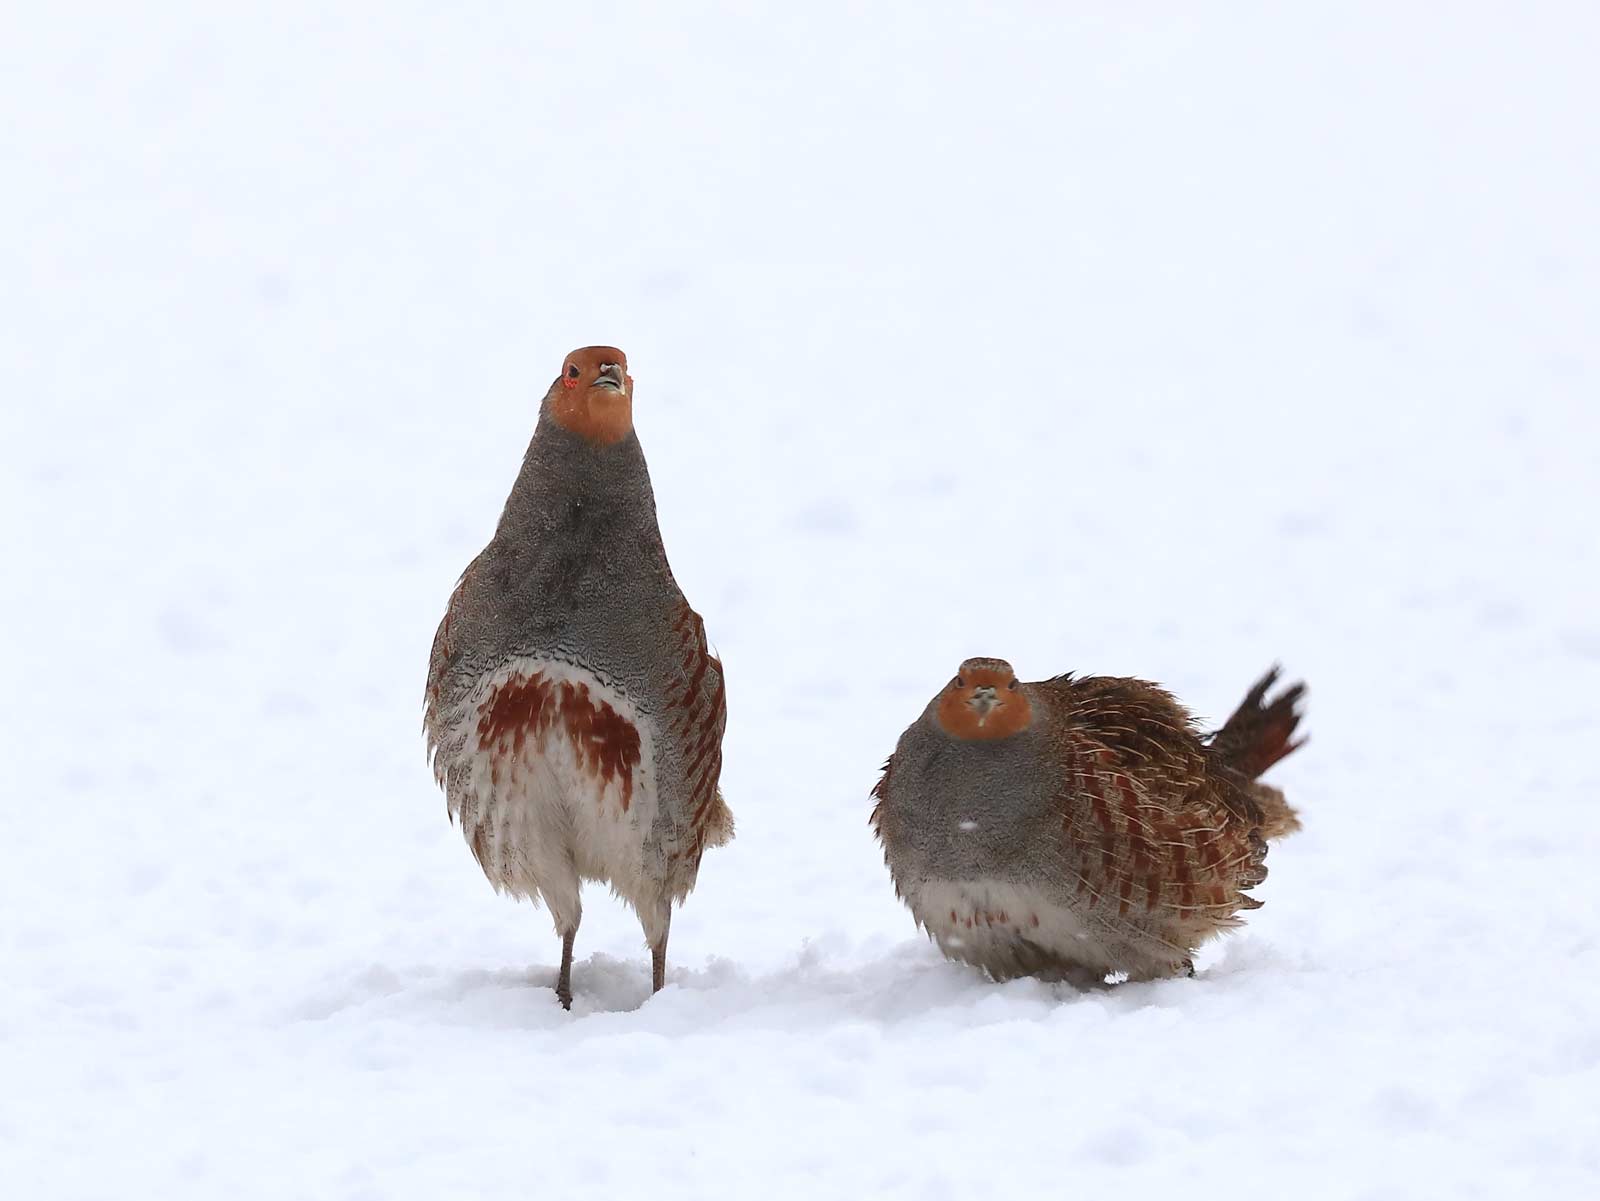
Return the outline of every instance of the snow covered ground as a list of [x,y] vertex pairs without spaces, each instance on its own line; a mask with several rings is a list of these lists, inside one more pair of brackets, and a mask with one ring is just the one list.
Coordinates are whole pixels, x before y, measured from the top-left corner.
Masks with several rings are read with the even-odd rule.
[[[6,555],[0,891],[0,1179],[14,1198],[917,1197],[1147,1196],[1588,1198],[1600,1195],[1599,725],[1600,17],[1591,6],[1327,5],[783,8],[357,5],[13,7],[0,40],[0,511]],[[544,913],[494,897],[445,815],[418,733],[426,649],[455,576],[491,530],[546,387],[567,349],[601,341],[626,348],[673,565],[727,663],[731,709],[724,785],[741,827],[674,922],[669,989],[651,1000],[636,921],[598,891],[585,910],[571,1015],[549,993],[559,950]],[[1273,659],[1311,683],[1310,747],[1276,771],[1308,827],[1273,852],[1263,911],[1203,958],[1200,978],[1087,995],[1026,981],[996,987],[939,958],[897,903],[867,828],[868,789],[898,733],[967,654],[1002,654],[1032,678],[1068,669],[1149,675],[1215,719]]]

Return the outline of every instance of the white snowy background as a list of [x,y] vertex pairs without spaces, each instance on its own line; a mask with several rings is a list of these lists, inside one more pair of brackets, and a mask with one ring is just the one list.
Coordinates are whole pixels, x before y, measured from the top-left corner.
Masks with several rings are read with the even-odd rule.
[[[1158,1196],[1591,1198],[1600,1194],[1599,728],[1600,16],[1591,4],[1022,5],[7,6],[0,34],[0,434],[4,536],[0,944],[0,1188],[16,1199]],[[668,989],[652,999],[636,920],[598,889],[588,897],[570,1015],[550,993],[559,949],[545,913],[495,897],[445,816],[418,732],[426,650],[455,576],[489,533],[563,353],[596,341],[626,348],[671,561],[728,666],[725,788],[740,825],[674,923]],[[1275,771],[1308,827],[1272,853],[1263,911],[1203,956],[1199,978],[1084,995],[1027,980],[998,987],[940,959],[896,901],[867,827],[868,789],[898,733],[967,654],[1004,655],[1030,678],[1072,669],[1154,677],[1214,721],[1274,659],[1311,684],[1309,747]]]

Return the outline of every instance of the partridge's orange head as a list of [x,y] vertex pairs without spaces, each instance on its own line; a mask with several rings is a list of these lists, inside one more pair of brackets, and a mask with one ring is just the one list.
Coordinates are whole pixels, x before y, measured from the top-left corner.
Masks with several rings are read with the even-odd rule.
[[936,720],[945,733],[964,740],[986,741],[1006,738],[1026,728],[1031,722],[1031,707],[1010,665],[1003,660],[990,658],[971,658],[962,663],[960,669],[938,698]]
[[613,347],[593,346],[573,351],[566,357],[559,377],[552,385],[546,399],[551,416],[558,425],[600,446],[610,446],[624,439],[632,429],[631,405],[633,381],[628,373],[625,353]]

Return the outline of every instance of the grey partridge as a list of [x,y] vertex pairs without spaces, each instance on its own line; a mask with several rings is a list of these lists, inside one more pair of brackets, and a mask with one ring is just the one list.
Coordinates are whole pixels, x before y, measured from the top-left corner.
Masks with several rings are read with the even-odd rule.
[[671,908],[693,889],[704,850],[730,840],[734,823],[719,788],[726,711],[722,665],[709,651],[704,626],[676,584],[662,543],[648,468],[632,420],[633,383],[622,351],[597,345],[570,353],[544,398],[535,431],[493,536],[457,582],[432,644],[425,694],[425,727],[433,769],[472,854],[495,889],[548,906],[563,947],[556,991],[562,1006],[571,1008],[574,941],[581,920],[581,882],[601,881],[635,910],[652,954],[652,989],[663,988]]
[[902,736],[875,789],[872,819],[898,894],[947,957],[978,966],[996,980],[1031,975],[1095,988],[1114,975],[1142,981],[1191,972],[1195,949],[1262,903],[1247,894],[1265,879],[1267,840],[1299,828],[1299,819],[1279,791],[1256,778],[1295,748],[1304,685],[1296,684],[1268,700],[1277,669],[1260,679],[1219,732],[1203,738],[1189,713],[1164,689],[1138,679],[1064,676],[1025,684],[1002,659],[970,658]]

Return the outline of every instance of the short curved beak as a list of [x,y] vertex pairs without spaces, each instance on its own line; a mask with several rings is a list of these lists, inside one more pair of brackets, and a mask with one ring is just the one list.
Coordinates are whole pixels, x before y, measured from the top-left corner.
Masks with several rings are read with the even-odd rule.
[[619,392],[625,391],[625,374],[623,368],[620,364],[609,363],[601,365],[593,386],[598,387],[606,387]]
[[974,689],[972,694],[967,703],[977,714],[981,724],[994,709],[999,706],[1000,702],[995,688],[990,686],[981,686]]

